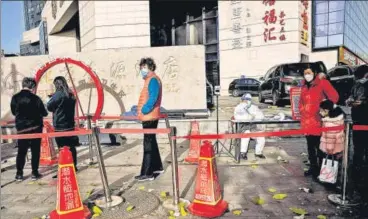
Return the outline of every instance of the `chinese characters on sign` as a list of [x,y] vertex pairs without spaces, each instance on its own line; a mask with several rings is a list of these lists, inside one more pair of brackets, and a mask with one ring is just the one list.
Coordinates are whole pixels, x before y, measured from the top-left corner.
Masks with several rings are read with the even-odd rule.
[[241,22],[242,18],[242,13],[243,13],[241,5],[241,1],[231,1],[232,19],[231,17],[232,25],[231,30],[234,34],[235,35],[233,39],[232,40],[232,49],[238,49],[242,48],[242,44],[243,44],[241,36],[242,30],[243,29],[242,26]]
[[210,186],[211,182],[210,180],[208,177],[210,170],[210,162],[207,160],[201,160],[198,162],[200,162],[199,166],[200,166],[199,172],[200,176],[199,187],[197,186],[196,190],[197,190],[195,198],[196,199],[199,201],[208,202],[213,202],[212,198],[210,194],[211,191],[209,189],[212,187]]
[[179,71],[180,71],[179,66],[175,57],[171,56],[169,58],[164,61],[163,66],[164,66],[164,70],[161,76],[161,78],[163,81],[163,89],[165,92],[172,93],[178,93],[180,90],[180,88],[177,83],[178,79]]
[[[251,32],[252,32],[250,27],[246,27],[246,47],[249,48],[252,46],[251,38],[251,34],[250,36]],[[251,14],[249,8],[246,8],[246,19],[250,19],[251,18]]]
[[[264,17],[262,19],[264,23],[266,26],[264,29],[263,36],[265,44],[266,43],[270,41],[274,41],[278,39],[281,41],[285,41],[286,40],[285,31],[285,17],[286,15],[284,11],[282,11],[279,13],[273,8],[269,9],[271,10],[266,10],[265,13]],[[263,0],[263,4],[266,6],[274,6],[276,2],[276,0]],[[281,25],[280,26],[280,29],[275,29],[277,24]],[[277,36],[276,32],[279,30],[280,34]]]
[[301,0],[301,1],[303,8],[303,12],[301,14],[301,18],[303,25],[302,23],[301,38],[301,44],[306,45],[307,47],[308,43],[308,26],[309,28],[308,21],[308,8],[309,4],[308,0]]
[[67,211],[75,209],[81,207],[81,201],[79,197],[77,188],[74,188],[73,183],[71,183],[75,181],[74,176],[74,174],[72,174],[72,168],[74,167],[69,166],[65,167],[61,167],[61,188],[63,196],[64,201],[61,203],[65,203],[64,206],[60,206],[62,210]]

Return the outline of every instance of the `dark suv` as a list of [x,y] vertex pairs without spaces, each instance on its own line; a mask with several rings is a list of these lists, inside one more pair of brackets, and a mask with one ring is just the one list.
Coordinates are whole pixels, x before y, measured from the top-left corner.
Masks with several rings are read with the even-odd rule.
[[246,93],[249,93],[253,95],[257,95],[258,94],[258,90],[260,83],[258,80],[250,78],[239,78],[241,79],[236,79],[234,80],[230,83],[228,91],[231,96],[232,94],[235,98],[236,97],[240,96]]
[[312,65],[320,74],[322,72],[326,74],[327,72],[326,68],[323,62],[319,61],[320,62],[306,63],[297,63],[281,64],[273,67],[259,80],[263,81],[259,87],[259,102],[263,103],[267,99],[271,99],[273,104],[274,105],[278,105],[281,100],[285,99],[289,100],[290,96],[290,88],[300,86],[301,82],[303,79],[304,70]]
[[343,105],[345,105],[345,102],[348,98],[350,96],[351,90],[355,82],[354,75],[357,71],[359,71],[368,72],[368,65],[352,66],[345,65],[341,65],[333,68],[328,71],[327,76],[328,79],[339,94],[339,100],[338,104]]

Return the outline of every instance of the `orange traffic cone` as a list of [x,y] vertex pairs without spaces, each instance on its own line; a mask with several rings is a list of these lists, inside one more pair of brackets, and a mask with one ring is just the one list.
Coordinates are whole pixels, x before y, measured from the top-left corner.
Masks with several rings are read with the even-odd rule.
[[73,161],[72,155],[68,147],[64,146],[60,151],[59,158],[58,176],[57,193],[57,197],[56,210],[52,211],[49,215],[51,219],[86,219],[91,217],[91,213],[87,207],[83,205],[78,186],[76,174]]
[[[201,141],[198,139],[190,139],[190,146],[188,154],[184,161],[190,163],[198,163],[198,159],[200,150],[200,145]],[[190,135],[198,135],[200,134],[199,127],[199,123],[196,121],[192,121],[191,124],[191,128]]]
[[[56,164],[58,160],[57,157],[55,149],[53,143],[52,139],[45,137],[44,136],[41,140],[41,145],[40,164],[42,166],[50,166]],[[47,133],[54,132],[54,130],[50,123],[46,121],[44,121],[44,124],[43,133]]]
[[194,215],[202,217],[210,218],[219,217],[224,214],[228,207],[228,203],[222,199],[221,191],[217,172],[217,168],[214,151],[212,144],[208,141],[205,141],[200,150],[200,154],[195,189],[194,199],[192,203],[188,206],[188,210]]

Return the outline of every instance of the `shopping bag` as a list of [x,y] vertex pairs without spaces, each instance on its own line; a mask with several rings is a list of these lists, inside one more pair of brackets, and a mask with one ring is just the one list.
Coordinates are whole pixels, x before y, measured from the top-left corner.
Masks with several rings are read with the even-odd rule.
[[332,159],[328,159],[328,155],[325,159],[324,157],[321,167],[320,174],[318,178],[321,182],[329,183],[334,184],[336,183],[338,174],[338,161],[334,160],[332,156]]

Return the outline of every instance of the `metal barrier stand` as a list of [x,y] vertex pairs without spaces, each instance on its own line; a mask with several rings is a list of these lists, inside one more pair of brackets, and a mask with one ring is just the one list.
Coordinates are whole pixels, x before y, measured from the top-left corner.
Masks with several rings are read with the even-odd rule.
[[346,133],[345,138],[345,145],[343,153],[343,159],[342,163],[343,167],[343,173],[342,180],[343,178],[342,185],[342,193],[340,194],[332,194],[328,195],[328,200],[334,204],[347,208],[356,206],[359,204],[353,202],[346,197],[348,169],[349,157],[349,150],[350,134],[351,126],[350,122],[346,122],[345,133]]
[[[89,165],[93,165],[95,163],[93,157],[94,157],[93,148],[92,140],[93,136],[91,135],[86,136],[88,137],[89,149]],[[87,117],[87,127],[90,131],[92,128],[91,122],[92,116],[93,115],[88,114]]]
[[102,208],[108,208],[116,206],[123,202],[122,198],[118,196],[112,196],[110,191],[107,177],[106,170],[103,158],[102,151],[99,139],[99,128],[94,124],[92,129],[97,149],[97,160],[99,164],[99,169],[101,177],[101,180],[103,185],[105,198],[103,198],[96,200],[95,204]]
[[172,136],[175,137],[176,137],[176,128],[174,127],[170,127],[171,131],[169,135],[170,135],[170,139],[171,145],[170,143],[171,149],[172,167],[172,173],[173,191],[173,204],[174,206],[178,206],[179,202],[179,186],[178,169],[177,150],[177,143],[175,138],[171,138]]

